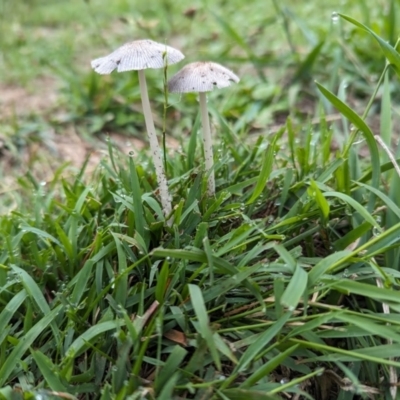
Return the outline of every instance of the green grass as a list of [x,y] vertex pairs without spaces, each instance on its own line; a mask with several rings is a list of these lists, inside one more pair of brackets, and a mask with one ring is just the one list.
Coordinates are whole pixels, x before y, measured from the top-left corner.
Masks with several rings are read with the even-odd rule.
[[[400,178],[387,154],[373,137],[378,133],[399,160],[397,122],[400,57],[396,49],[398,4],[392,0],[385,9],[368,0],[338,6],[332,2],[316,10],[316,3],[278,2],[193,2],[192,17],[187,2],[134,2],[120,0],[107,5],[99,0],[60,2],[0,2],[1,33],[1,87],[21,86],[34,97],[37,83],[51,75],[59,89],[57,104],[25,114],[0,114],[3,164],[0,205],[0,399],[312,399],[395,399],[400,361],[400,297],[398,293],[400,274]],[[228,66],[242,77],[238,85],[210,94],[209,106],[215,134],[215,171],[217,191],[215,198],[208,198],[202,158],[197,96],[168,96],[169,105],[164,119],[163,71],[150,71],[147,78],[159,134],[164,123],[168,136],[177,138],[181,147],[167,151],[166,163],[174,207],[169,227],[160,208],[153,167],[146,151],[122,151],[115,146],[114,133],[142,137],[144,131],[136,74],[95,75],[88,63],[131,38],[146,37],[175,44],[188,56],[185,63],[206,58]],[[89,157],[78,170],[45,147],[72,129],[90,146],[101,146],[101,158],[93,167]],[[180,67],[172,66],[169,76]]]

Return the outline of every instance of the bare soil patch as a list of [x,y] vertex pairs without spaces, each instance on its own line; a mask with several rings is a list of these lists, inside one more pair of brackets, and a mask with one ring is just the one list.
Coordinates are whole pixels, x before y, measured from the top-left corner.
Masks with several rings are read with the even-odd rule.
[[[25,118],[35,115],[41,116],[46,120],[52,113],[60,113],[58,84],[56,80],[49,77],[43,77],[29,84],[29,88],[8,84],[0,83],[0,169],[7,182],[6,186],[9,187],[15,181],[15,177],[25,173],[29,170],[36,179],[46,181],[51,180],[56,169],[65,162],[69,163],[73,170],[79,169],[88,158],[87,170],[92,171],[96,168],[102,158],[107,156],[107,145],[104,139],[93,137],[89,141],[80,136],[73,124],[64,125],[61,129],[57,128],[58,132],[50,126],[46,132],[43,140],[29,142],[17,151],[13,150],[6,144],[14,139],[6,131],[6,127],[17,123],[23,125]],[[109,132],[108,135],[114,146],[118,148],[122,153],[127,155],[131,152],[137,152],[147,147],[146,141],[115,132]],[[168,136],[167,140],[169,149],[176,150],[179,146],[179,142],[175,139]]]
[[57,81],[50,77],[41,77],[36,80],[31,82],[28,88],[8,84],[0,83],[0,121],[12,118],[26,116],[32,114],[41,114],[49,112],[56,107],[58,99],[58,92]]

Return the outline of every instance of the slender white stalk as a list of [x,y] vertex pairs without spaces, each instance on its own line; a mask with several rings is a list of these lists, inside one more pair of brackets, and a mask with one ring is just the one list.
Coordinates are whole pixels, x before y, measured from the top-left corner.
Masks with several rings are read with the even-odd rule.
[[396,171],[400,178],[400,168],[397,162],[395,157],[392,153],[391,151],[380,136],[376,135],[374,137],[375,139],[381,146],[386,153],[388,157],[392,163]]
[[210,174],[209,175],[207,183],[207,191],[210,196],[215,196],[215,181],[213,167],[214,166],[212,141],[210,125],[207,104],[206,92],[199,92],[200,107],[201,111],[201,116],[203,131],[203,138],[205,161],[206,173]]
[[139,70],[138,72],[142,103],[144,117],[149,140],[152,157],[156,172],[157,181],[159,186],[161,202],[165,218],[169,216],[172,210],[171,201],[171,197],[168,190],[168,186],[160,149],[156,133],[149,100],[144,70]]

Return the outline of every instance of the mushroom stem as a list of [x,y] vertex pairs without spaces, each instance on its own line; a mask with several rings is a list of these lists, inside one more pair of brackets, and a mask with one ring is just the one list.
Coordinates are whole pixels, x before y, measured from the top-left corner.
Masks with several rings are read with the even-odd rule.
[[153,162],[155,167],[157,180],[160,192],[161,202],[164,214],[167,219],[172,210],[171,201],[171,197],[168,190],[168,186],[165,172],[161,156],[161,152],[156,134],[155,128],[151,111],[147,88],[146,80],[144,70],[138,70],[139,82],[140,87],[143,111],[147,131],[152,155]]
[[206,92],[199,92],[199,97],[201,113],[201,117],[203,129],[203,138],[205,161],[206,173],[209,174],[207,182],[207,191],[210,196],[215,196],[215,181],[213,167],[214,166],[213,155],[212,141],[210,125],[207,104]]

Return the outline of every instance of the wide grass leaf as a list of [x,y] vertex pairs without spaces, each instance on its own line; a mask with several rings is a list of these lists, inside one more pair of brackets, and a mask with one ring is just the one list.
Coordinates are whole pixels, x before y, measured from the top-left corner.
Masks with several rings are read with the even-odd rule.
[[180,373],[175,373],[171,376],[170,376],[168,380],[162,388],[158,396],[157,397],[158,400],[170,400],[174,398],[173,394],[175,389],[176,384],[180,377]]
[[202,293],[199,287],[195,285],[190,284],[188,286],[192,305],[197,318],[197,323],[194,324],[196,329],[206,342],[212,357],[217,368],[219,371],[221,368],[221,363],[216,344],[214,341],[213,334],[209,324],[209,320],[206,307],[204,301]]
[[[24,270],[14,265],[11,265],[11,269],[19,276],[24,287],[29,296],[34,303],[36,303],[43,315],[49,314],[51,310],[41,290],[38,285],[30,275]],[[56,324],[51,322],[51,326],[54,334],[58,343],[60,334],[59,329]]]
[[383,288],[381,288],[368,284],[351,280],[343,280],[335,281],[327,279],[324,279],[324,283],[331,285],[331,287],[341,292],[356,294],[362,296],[376,300],[380,302],[392,302],[395,304],[400,304],[400,296],[398,292],[394,290]]
[[252,390],[240,389],[237,388],[233,389],[227,389],[222,391],[222,394],[227,397],[222,398],[224,399],[235,400],[277,400],[280,398],[271,394],[265,393],[264,391]]
[[210,301],[237,287],[242,282],[245,287],[251,292],[254,293],[255,290],[257,290],[254,286],[248,279],[262,267],[261,263],[247,268],[242,271],[237,273],[233,275],[228,278],[225,277],[214,282],[213,286],[203,292],[203,295],[206,302]]
[[349,22],[358,27],[366,31],[377,41],[389,63],[393,66],[398,76],[400,77],[400,56],[396,49],[390,45],[387,41],[383,39],[368,27],[354,19],[346,15],[338,13],[338,15]]
[[400,218],[400,209],[398,205],[388,196],[380,190],[373,187],[369,185],[359,182],[355,182],[355,185],[356,184],[367,189],[372,192],[384,202],[392,212],[396,215],[399,220]]
[[292,312],[288,312],[283,315],[270,327],[266,331],[256,338],[255,342],[250,345],[243,354],[239,361],[238,365],[235,368],[234,373],[243,372],[255,358],[264,351],[266,346],[279,334],[286,323],[292,315]]
[[22,357],[29,348],[34,342],[37,338],[56,317],[61,310],[63,306],[60,305],[48,313],[31,328],[24,336],[20,338],[18,343],[11,352],[8,357],[0,368],[0,386],[4,385],[16,366],[20,361]]
[[332,268],[332,264],[341,264],[342,257],[343,258],[347,259],[348,255],[351,254],[351,250],[343,250],[330,255],[326,257],[319,262],[309,271],[308,276],[308,281],[309,287],[316,285],[321,277]]
[[260,173],[258,177],[257,182],[251,197],[247,202],[247,204],[253,203],[261,194],[266,186],[267,182],[272,170],[274,157],[275,148],[274,144],[270,144],[267,149],[263,158],[263,162],[262,164]]
[[0,314],[0,327],[3,327],[3,329],[6,327],[13,316],[18,310],[21,305],[27,297],[28,295],[26,291],[27,290],[22,290],[19,292],[14,296],[12,298],[9,302],[4,308]]
[[183,361],[188,352],[180,346],[175,346],[170,354],[167,359],[155,381],[155,388],[157,392],[161,391],[168,383],[171,379],[176,373],[180,365]]
[[395,333],[392,327],[386,325],[374,323],[372,320],[366,317],[344,314],[346,313],[341,313],[337,315],[337,319],[341,321],[350,325],[354,325],[359,327],[363,329],[371,335],[380,336],[383,338],[391,340],[398,343],[400,342],[400,334]]
[[31,351],[32,356],[34,359],[47,384],[53,391],[57,391],[66,392],[67,390],[66,386],[62,383],[57,373],[57,368],[49,358],[44,354],[40,351]]
[[158,274],[157,279],[155,295],[155,297],[158,302],[162,304],[164,301],[164,297],[165,293],[168,288],[168,283],[170,271],[168,261],[166,260],[163,264]]
[[324,360],[335,361],[339,360],[360,361],[365,361],[374,363],[379,365],[383,365],[394,366],[400,369],[400,362],[388,359],[383,358],[375,355],[370,355],[365,353],[362,353],[357,350],[348,350],[336,347],[314,342],[297,339],[289,339],[294,344],[298,344],[307,349],[311,349],[315,350],[324,354],[324,355],[302,360],[304,362],[308,362],[320,360]]
[[[123,306],[125,305],[127,297],[128,287],[127,277],[125,273],[127,267],[127,263],[126,254],[124,250],[123,245],[119,238],[112,232],[116,247],[117,251],[118,259],[118,269],[119,279],[115,283],[115,301],[119,304]],[[87,269],[90,271],[90,268]]]
[[328,202],[325,198],[323,194],[314,180],[311,180],[310,185],[308,189],[308,194],[314,199],[318,206],[321,212],[324,223],[328,221],[330,210],[330,206]]
[[299,386],[302,382],[306,382],[310,380],[312,377],[321,375],[323,373],[324,369],[325,368],[319,368],[317,369],[316,369],[312,372],[306,375],[304,375],[298,378],[293,379],[288,382],[281,385],[275,389],[271,390],[270,392],[275,394],[276,393],[283,393],[288,389]]
[[354,208],[363,218],[364,220],[368,222],[375,227],[378,231],[382,232],[382,228],[380,226],[368,211],[359,203],[351,197],[343,193],[337,192],[325,192],[324,195],[326,197],[335,197],[344,201]]
[[94,264],[114,252],[115,246],[115,242],[113,241],[103,247],[94,255],[90,259],[86,261],[84,265],[78,273],[68,282],[68,287],[71,291],[72,289],[71,302],[78,304],[87,288],[87,283],[93,271],[92,271]]
[[290,347],[276,356],[272,358],[267,362],[260,368],[258,369],[250,376],[239,386],[246,388],[250,387],[254,385],[263,378],[269,374],[283,363],[298,347],[298,345]]
[[307,287],[308,276],[306,272],[298,263],[295,270],[295,271],[288,285],[281,298],[281,304],[286,307],[291,311],[295,310],[301,298],[304,294]]
[[294,273],[296,269],[297,265],[297,261],[296,260],[293,256],[284,246],[278,244],[273,246],[274,250],[278,253],[286,265],[286,267],[290,268],[291,272]]
[[88,343],[103,333],[108,331],[117,329],[126,324],[123,320],[113,320],[99,323],[93,326],[80,335],[79,337],[75,339],[68,349],[66,353],[67,358],[72,358],[77,356],[86,349],[90,347]]
[[38,236],[41,240],[42,239],[45,244],[49,246],[48,240],[59,246],[62,247],[61,243],[52,235],[47,232],[32,226],[26,225],[22,225],[21,228],[23,232],[31,232]]
[[[380,164],[379,151],[373,134],[371,130],[361,117],[360,117],[349,107],[330,91],[317,82],[316,85],[321,92],[338,110],[345,117],[356,127],[362,132],[366,140],[371,155],[370,160],[372,168],[372,186],[378,188],[380,181]],[[369,201],[368,206],[368,211],[372,212],[374,208],[374,196],[372,196]],[[345,157],[347,157],[347,153],[353,143],[348,143],[343,155]]]
[[400,346],[397,344],[392,344],[390,345],[384,345],[376,346],[368,348],[356,349],[353,351],[356,353],[366,354],[372,357],[380,357],[385,359],[386,358],[388,359],[394,357],[400,357]]
[[[157,257],[182,259],[194,261],[196,262],[207,263],[207,254],[202,250],[195,248],[190,249],[180,250],[172,249],[157,249],[153,251],[153,255]],[[222,272],[232,275],[238,270],[225,260],[219,257],[213,256],[213,263],[216,268],[220,268]]]

